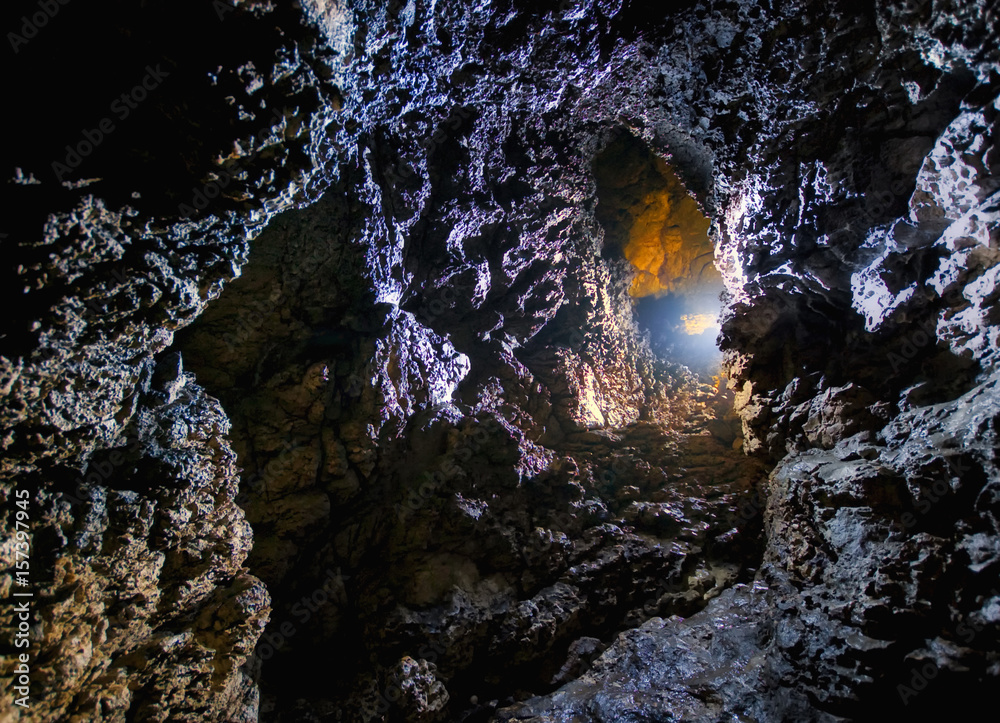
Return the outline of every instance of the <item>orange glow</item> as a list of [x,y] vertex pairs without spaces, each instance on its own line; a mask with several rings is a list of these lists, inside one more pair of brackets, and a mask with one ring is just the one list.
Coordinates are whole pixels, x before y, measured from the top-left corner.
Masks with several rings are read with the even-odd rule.
[[682,295],[704,290],[706,286],[721,286],[721,278],[713,263],[713,247],[708,235],[710,223],[674,173],[661,159],[655,158],[655,168],[662,180],[662,186],[646,193],[627,209],[631,222],[627,229],[628,239],[624,248],[624,255],[638,271],[630,288],[630,296],[637,297],[675,293]]

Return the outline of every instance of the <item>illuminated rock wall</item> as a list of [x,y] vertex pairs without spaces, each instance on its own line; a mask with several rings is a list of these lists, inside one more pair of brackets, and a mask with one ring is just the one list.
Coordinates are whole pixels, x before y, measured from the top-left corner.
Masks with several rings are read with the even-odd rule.
[[628,292],[634,297],[670,294],[685,295],[718,295],[722,289],[721,277],[713,263],[714,248],[708,234],[710,222],[674,171],[661,159],[655,156],[630,134],[624,134],[605,149],[595,162],[595,175],[599,190],[597,217],[606,230],[606,244],[621,251],[637,272]]

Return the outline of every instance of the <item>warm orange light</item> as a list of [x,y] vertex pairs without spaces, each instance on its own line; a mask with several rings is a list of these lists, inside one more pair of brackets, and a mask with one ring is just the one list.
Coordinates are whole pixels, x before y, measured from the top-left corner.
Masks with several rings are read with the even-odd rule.
[[596,216],[605,230],[605,245],[619,248],[636,270],[629,294],[634,297],[674,295],[686,296],[722,291],[722,279],[714,264],[714,249],[708,234],[710,223],[684,185],[667,163],[652,153],[637,138],[625,133],[609,145],[594,163],[600,198]]
[[702,291],[709,286],[721,286],[721,278],[713,263],[713,247],[708,235],[710,223],[674,173],[660,158],[654,158],[655,170],[662,180],[662,185],[646,193],[627,209],[631,224],[627,227],[628,239],[624,248],[624,255],[638,271],[630,289],[630,295],[637,297],[670,293],[685,294]]

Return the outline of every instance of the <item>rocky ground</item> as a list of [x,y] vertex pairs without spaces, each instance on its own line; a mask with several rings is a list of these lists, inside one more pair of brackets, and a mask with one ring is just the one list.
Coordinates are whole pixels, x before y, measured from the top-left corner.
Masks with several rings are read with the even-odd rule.
[[[32,592],[26,639],[13,601],[0,611],[5,689],[18,682],[18,640],[29,640],[30,709],[4,697],[0,718],[13,721],[815,721],[940,718],[961,703],[987,705],[1000,672],[1000,472],[997,461],[1000,51],[997,11],[983,2],[687,2],[655,12],[628,0],[449,2],[188,2],[101,5],[12,3],[3,16],[10,46],[10,96],[25,100],[3,156],[4,325],[0,345],[1,592]],[[602,153],[638,147],[669,163],[708,216],[716,265],[725,286],[720,375],[699,377],[644,337],[629,292],[635,277],[616,224],[641,208],[646,181]],[[702,251],[686,248],[675,285],[682,289]],[[31,567],[16,567],[26,543]]]

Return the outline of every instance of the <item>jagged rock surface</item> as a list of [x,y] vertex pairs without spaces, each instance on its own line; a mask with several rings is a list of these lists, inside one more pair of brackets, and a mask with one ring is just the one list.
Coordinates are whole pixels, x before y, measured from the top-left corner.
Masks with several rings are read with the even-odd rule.
[[[176,354],[153,360],[245,264],[249,241],[274,212],[309,194],[305,187],[316,171],[305,147],[320,138],[338,100],[328,67],[342,62],[301,14],[250,4],[220,12],[210,3],[110,3],[95,7],[60,4],[51,19],[35,3],[5,6],[5,29],[35,23],[13,50],[12,94],[27,99],[14,127],[21,143],[8,145],[3,154],[3,288],[6,304],[0,365],[3,528],[5,532],[0,583],[6,601],[14,591],[30,590],[30,704],[24,708],[5,695],[0,714],[6,720],[257,720],[259,695],[253,673],[245,666],[270,614],[270,596],[243,564],[252,546],[251,530],[237,504],[238,470],[228,439],[230,422],[218,403],[194,383]],[[28,523],[31,566],[23,580],[15,576],[15,502],[18,491],[30,492]],[[5,605],[2,621],[4,690],[10,690],[16,663],[14,638],[20,619]]]
[[[352,227],[344,196],[332,194],[308,209],[283,214],[257,240],[257,257],[179,342],[202,381],[218,391],[235,422],[234,443],[246,468],[241,499],[257,537],[248,565],[275,591],[276,611],[261,648],[266,712],[295,710],[364,721],[389,711],[419,721],[455,716],[473,695],[487,704],[509,695],[512,680],[550,687],[574,641],[614,630],[662,612],[693,612],[732,581],[749,574],[762,506],[752,504],[764,469],[733,449],[732,393],[698,384],[683,370],[657,361],[634,337],[626,299],[589,287],[605,307],[584,308],[588,323],[574,338],[577,348],[539,342],[521,360],[507,347],[471,343],[472,332],[458,323],[444,338],[420,321],[421,316],[377,299],[392,282],[371,273],[380,240],[363,226]],[[401,702],[407,679],[392,671],[418,669],[428,711]],[[343,650],[340,658],[317,670],[314,663],[329,644]],[[458,294],[445,294],[423,312],[443,314]],[[719,424],[721,437],[707,431],[708,421]],[[589,278],[603,272],[591,258]]]
[[[998,676],[996,453],[998,16],[985,2],[915,3],[688,2],[653,15],[640,3],[594,0],[541,9],[522,3],[316,2],[294,9],[253,2],[184,16],[204,41],[183,63],[168,43],[140,51],[162,11],[143,19],[116,5],[90,24],[141,66],[158,52],[173,75],[149,98],[164,120],[139,113],[59,187],[45,170],[63,149],[12,150],[5,198],[22,209],[4,242],[12,313],[1,359],[4,494],[28,486],[37,506],[32,543],[39,562],[36,641],[59,668],[36,679],[42,721],[101,712],[108,720],[253,719],[260,680],[262,720],[853,720],[946,710],[954,691],[982,701]],[[631,317],[629,266],[603,243],[593,160],[626,133],[669,161],[712,218],[716,261],[728,289],[722,340],[733,391],[713,389],[649,350]],[[78,491],[70,480],[100,470],[133,434],[141,441],[121,470]],[[238,499],[256,540],[235,508],[230,438],[242,469]],[[185,367],[222,403],[234,426],[187,375]],[[184,359],[160,354],[197,315],[178,340]],[[251,659],[268,604],[266,583],[275,609]],[[211,186],[220,200],[184,209]]]

